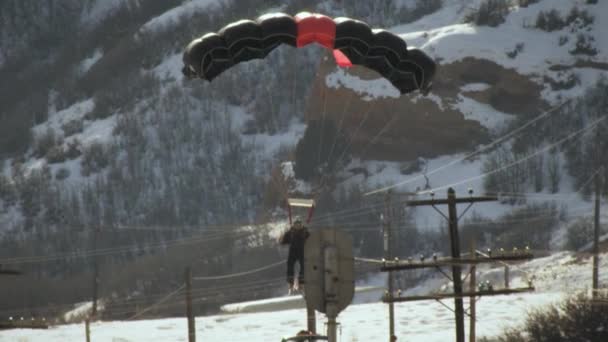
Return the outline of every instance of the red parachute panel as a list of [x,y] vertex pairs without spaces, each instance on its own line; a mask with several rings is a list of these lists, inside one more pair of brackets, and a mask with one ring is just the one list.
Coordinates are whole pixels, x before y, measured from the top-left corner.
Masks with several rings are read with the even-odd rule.
[[338,66],[343,67],[352,67],[353,65],[350,59],[341,51],[337,49],[334,49],[333,52],[334,57],[336,62]]
[[324,15],[304,12],[296,15],[295,20],[298,30],[297,41],[296,43],[298,48],[315,42],[329,49],[333,50],[336,33],[336,24],[333,19]]

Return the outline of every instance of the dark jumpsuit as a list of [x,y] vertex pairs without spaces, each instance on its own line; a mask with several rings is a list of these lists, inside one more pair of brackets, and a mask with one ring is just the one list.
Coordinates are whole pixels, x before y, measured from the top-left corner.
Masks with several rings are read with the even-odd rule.
[[294,279],[294,268],[296,261],[299,263],[299,271],[298,284],[304,284],[304,245],[306,240],[310,235],[307,228],[303,226],[302,228],[295,228],[292,226],[282,237],[280,243],[285,245],[289,244],[289,251],[287,263],[287,280],[290,285],[293,285]]

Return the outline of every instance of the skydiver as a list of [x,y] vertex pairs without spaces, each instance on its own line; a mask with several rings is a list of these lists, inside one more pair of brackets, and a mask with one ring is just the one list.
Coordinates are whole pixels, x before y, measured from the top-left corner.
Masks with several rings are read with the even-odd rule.
[[284,245],[289,245],[289,250],[287,264],[287,283],[288,281],[290,291],[294,289],[294,268],[296,261],[299,263],[298,287],[304,284],[304,245],[306,240],[309,236],[308,228],[303,225],[300,217],[296,217],[292,226],[280,237],[280,243]]

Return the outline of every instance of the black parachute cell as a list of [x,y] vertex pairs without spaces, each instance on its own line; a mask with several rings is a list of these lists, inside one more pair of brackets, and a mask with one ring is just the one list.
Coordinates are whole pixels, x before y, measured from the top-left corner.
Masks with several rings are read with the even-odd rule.
[[353,64],[363,64],[373,42],[374,37],[371,28],[363,22],[356,20],[342,17],[334,20],[336,23],[336,31],[335,44],[334,48],[339,50],[347,56]]
[[417,49],[410,49],[408,52],[408,58],[400,61],[392,73],[388,78],[394,86],[398,88],[403,93],[408,93],[417,90],[419,90],[424,93],[428,92],[431,86],[431,81],[435,71],[435,65],[434,61],[421,51]]
[[416,90],[421,89],[419,81],[424,76],[424,70],[411,60],[401,61],[399,69],[395,69],[391,76],[388,78],[391,83],[403,93],[408,93]]
[[217,33],[224,39],[229,51],[234,64],[254,59],[264,58],[266,56],[262,44],[262,31],[260,27],[255,21],[247,20],[241,20],[225,27]]
[[407,45],[403,39],[392,33],[384,30],[373,30],[373,41],[363,65],[380,73],[384,77],[390,79],[391,75],[394,73],[395,69],[400,62],[408,58]]
[[194,40],[188,45],[184,53],[183,58],[185,66],[183,73],[187,76],[192,78],[195,74],[199,77],[210,81],[218,75],[233,65],[228,48],[224,40],[218,35],[214,33],[208,33],[202,37]]
[[275,48],[281,44],[286,44],[295,47],[297,38],[297,25],[293,17],[282,13],[278,13],[274,14],[266,15],[261,16],[256,20],[261,29],[262,41],[262,47],[266,56],[269,53]]
[[408,55],[411,61],[416,64],[419,68],[419,74],[415,74],[418,82],[419,88],[423,93],[428,93],[428,92],[432,86],[432,81],[436,72],[436,65],[435,61],[422,51],[417,49],[408,49]]

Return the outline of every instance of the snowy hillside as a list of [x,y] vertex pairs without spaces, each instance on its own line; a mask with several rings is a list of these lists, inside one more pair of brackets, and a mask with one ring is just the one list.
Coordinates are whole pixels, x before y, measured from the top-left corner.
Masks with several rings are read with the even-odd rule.
[[[600,36],[608,27],[608,17],[595,16],[591,26],[579,20],[554,31],[548,32],[534,27],[539,13],[555,10],[565,18],[573,8],[591,13],[608,13],[608,4],[587,5],[585,1],[541,1],[525,7],[512,7],[505,18],[505,22],[496,27],[480,26],[449,22],[462,22],[476,5],[468,1],[448,0],[440,10],[416,22],[391,28],[413,46],[417,46],[430,53],[443,64],[451,64],[471,57],[490,60],[497,65],[526,76],[541,87],[540,96],[551,106],[561,105],[565,101],[579,98],[586,90],[608,74],[608,43]],[[481,145],[476,149],[482,153],[470,153],[427,159],[425,168],[427,179],[422,176],[423,172],[403,175],[401,163],[374,161],[356,161],[351,167],[365,167],[371,174],[349,178],[348,184],[366,184],[369,190],[392,188],[397,191],[424,191],[422,197],[428,196],[430,189],[442,197],[449,186],[453,187],[458,194],[465,195],[470,188],[480,195],[484,190],[484,171],[482,167],[493,147]],[[429,96],[441,107],[454,108],[468,119],[479,121],[482,125],[496,132],[502,131],[517,116],[498,110],[470,94],[492,88],[492,84],[473,82],[462,85],[456,97]],[[582,200],[578,188],[567,173],[560,178],[559,191],[536,191],[531,187],[521,189],[529,203],[540,202],[555,202],[558,206],[565,204],[574,211],[572,215],[577,216],[592,209],[591,205]],[[327,87],[343,87],[353,90],[367,100],[395,96],[394,92],[381,81],[364,81],[339,70],[327,76]],[[443,219],[431,208],[416,210],[416,222],[419,227],[438,227]],[[486,217],[497,218],[514,208],[498,203],[480,204],[477,213]],[[581,34],[590,35],[596,52],[591,56],[583,56],[572,53]],[[558,80],[573,76],[578,81],[571,88],[560,90],[553,89],[547,78]],[[556,120],[552,106],[550,112],[538,112],[547,121]],[[549,147],[540,146],[533,154],[548,156]],[[497,145],[504,145],[508,148],[511,140],[505,138]],[[508,55],[519,43],[520,51],[513,56]],[[598,69],[590,65],[594,63],[602,67]],[[560,163],[565,168],[565,163],[562,156]],[[586,65],[582,61],[593,62]],[[567,145],[569,140],[559,145]]]
[[[608,63],[608,47],[600,35],[608,25],[608,19],[597,15],[591,24],[575,21],[555,31],[547,32],[534,27],[535,21],[540,12],[555,9],[565,18],[573,7],[589,13],[604,13],[608,12],[607,4],[586,5],[584,1],[541,1],[525,7],[512,7],[505,17],[505,22],[496,27],[480,26],[461,23],[480,2],[474,4],[460,0],[445,0],[440,10],[412,23],[389,28],[398,33],[412,46],[418,47],[429,53],[443,65],[452,64],[472,56],[478,59],[487,59],[502,67],[516,71],[540,86],[542,99],[551,105],[577,98],[607,71],[591,67]],[[372,175],[363,180],[358,177],[351,178],[343,187],[356,184],[368,191],[395,184],[402,184],[395,189],[412,191],[429,187],[440,189],[453,185],[459,193],[471,187],[478,193],[484,192],[482,170],[485,158],[483,152],[472,162],[461,160],[466,154],[428,159],[426,171],[441,171],[428,175],[429,183],[419,175],[404,175],[398,163],[356,160],[346,168],[365,167]],[[117,118],[125,111],[119,107],[103,114],[101,120],[86,115],[99,106],[96,98],[86,98],[58,111],[52,100],[47,121],[33,128],[35,140],[42,141],[50,128],[61,143],[58,147],[66,152],[72,142],[81,151],[86,151],[93,141],[106,145],[116,140]],[[515,114],[502,111],[472,95],[487,92],[492,84],[472,82],[460,86],[455,96],[445,97],[433,93],[428,98],[442,108],[449,108],[464,116],[465,120],[474,120],[493,132],[501,132],[515,119]],[[242,135],[243,143],[256,150],[259,175],[269,174],[269,165],[280,163],[276,156],[279,149],[293,148],[306,127],[295,117],[285,122],[279,132],[270,134],[266,132]],[[201,11],[218,9],[219,1],[195,1],[185,3],[148,20],[141,26],[136,35],[139,40],[165,32],[178,25],[184,15],[191,16]],[[340,69],[326,76],[327,87],[353,89],[362,100],[396,97],[395,89],[382,79],[365,81]],[[167,90],[181,86],[181,51],[167,55],[143,73],[152,75],[161,82],[160,96],[169,96]],[[34,159],[31,155],[23,165],[26,173],[35,168],[51,167],[51,174],[57,174],[60,170],[71,183],[81,187],[94,180],[89,177],[81,178],[78,165],[83,163],[82,159],[51,161],[47,154]],[[245,102],[237,106],[229,106],[227,112],[234,124],[231,129],[242,132],[247,130],[246,122],[257,119]],[[592,37],[596,54],[584,58],[571,52],[580,34]],[[83,18],[90,20],[103,17],[119,6],[120,0],[103,5],[96,3]],[[553,90],[544,77],[557,81],[575,75],[577,83],[569,89]],[[103,51],[97,49],[81,62],[81,71],[85,73],[103,58]],[[567,175],[563,175],[556,198],[577,191]],[[143,99],[135,104],[134,110],[150,117],[149,101]],[[492,218],[513,208],[490,204]],[[150,140],[159,140],[150,121],[147,129]],[[14,177],[10,170],[11,160],[4,162],[4,175]],[[67,131],[72,123],[81,127],[75,135]],[[508,52],[521,43],[516,56],[510,58]],[[398,6],[409,6],[411,2],[403,2]],[[581,60],[592,62],[579,66]],[[417,96],[411,99],[415,103],[421,98]],[[428,217],[426,211],[418,221]],[[535,192],[531,189],[522,189],[526,192]]]

